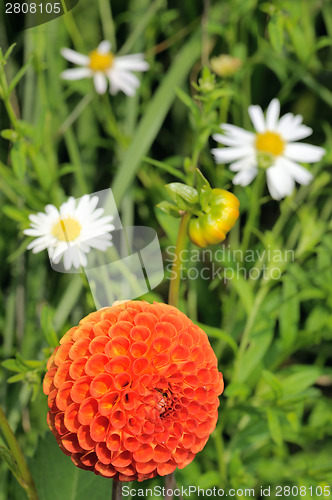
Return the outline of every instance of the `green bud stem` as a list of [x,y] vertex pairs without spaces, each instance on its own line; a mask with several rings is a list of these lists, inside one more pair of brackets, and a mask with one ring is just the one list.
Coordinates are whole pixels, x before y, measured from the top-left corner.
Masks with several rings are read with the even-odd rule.
[[172,276],[175,277],[171,279],[170,283],[168,301],[169,304],[177,307],[178,303],[179,290],[180,284],[180,278],[181,274],[180,270],[181,266],[181,261],[180,257],[181,253],[185,246],[187,235],[187,231],[188,225],[191,215],[188,211],[182,216],[181,220],[178,233],[176,245],[175,254],[172,267]]
[[14,474],[20,484],[25,490],[29,500],[38,500],[38,494],[32,477],[20,447],[10,427],[6,417],[3,411],[0,406],[0,428],[8,446],[11,453],[16,463],[17,467],[18,474]]

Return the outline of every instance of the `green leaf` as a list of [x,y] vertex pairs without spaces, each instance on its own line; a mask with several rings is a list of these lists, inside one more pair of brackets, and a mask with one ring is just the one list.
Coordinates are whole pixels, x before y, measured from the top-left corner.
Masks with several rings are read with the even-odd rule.
[[267,412],[267,416],[268,426],[272,440],[279,446],[282,446],[283,443],[282,432],[277,412],[273,409],[268,408]]
[[29,59],[28,62],[20,69],[11,82],[8,89],[8,93],[10,94],[21,79],[25,74],[29,67],[31,63],[31,62]]
[[228,344],[232,349],[235,354],[238,350],[238,346],[232,337],[226,332],[218,328],[207,325],[200,323],[196,323],[200,328],[206,332],[209,337],[216,338],[222,340]]
[[170,108],[175,97],[175,88],[182,84],[187,75],[200,54],[201,49],[200,42],[200,29],[195,33],[184,46],[178,55],[146,109],[145,113],[139,124],[130,146],[125,155],[123,160],[118,169],[113,183],[112,188],[115,200],[118,205],[127,191],[142,160],[142,156],[146,155],[157,135]]
[[297,293],[297,287],[293,280],[286,276],[283,281],[282,300],[279,311],[279,320],[280,332],[283,348],[287,350],[293,346],[298,334],[300,314],[300,305]]
[[283,394],[282,386],[280,382],[275,375],[271,372],[267,370],[263,370],[262,375],[262,377],[264,380],[269,386],[273,391],[277,399],[281,398]]
[[22,478],[21,475],[14,457],[9,449],[4,446],[0,446],[0,458],[6,462],[9,468],[17,479],[19,482]]
[[26,212],[13,206],[9,205],[4,205],[2,209],[3,213],[8,217],[13,220],[17,222],[21,222],[25,224],[29,223],[28,215]]
[[18,362],[17,359],[6,359],[8,360],[4,360],[1,364],[3,367],[10,371],[18,372],[21,373],[24,369],[21,364],[21,363]]
[[10,56],[12,52],[16,45],[16,43],[13,43],[7,50],[4,56],[4,59],[7,60]]
[[26,376],[26,372],[24,372],[12,376],[7,379],[7,383],[14,383],[19,382],[25,379]]
[[268,24],[268,32],[270,41],[272,46],[277,53],[282,53],[284,42],[284,24],[282,16],[276,15],[278,16],[273,16]]
[[165,186],[171,198],[176,202],[178,196],[180,197],[190,204],[195,204],[199,202],[199,198],[197,190],[185,184],[179,183],[175,182],[177,183],[172,183]]
[[163,201],[157,205],[156,206],[164,212],[174,217],[181,217],[181,212],[176,206],[176,205],[170,202],[166,201]]
[[[40,440],[34,457],[28,461],[28,465],[34,479],[40,500],[79,500],[106,499],[110,497],[110,492],[112,489],[112,482],[110,479],[97,476],[90,472],[79,469],[72,462],[59,448],[53,435],[49,431],[45,438]],[[26,494],[17,484],[14,490],[13,500],[26,500]]]
[[59,342],[53,323],[54,312],[48,305],[44,305],[41,312],[41,327],[45,338],[47,342],[50,347],[57,347]]
[[3,129],[0,134],[3,138],[12,142],[13,143],[14,143],[19,139],[19,135],[15,130],[9,129]]
[[177,177],[182,180],[185,181],[186,179],[185,175],[181,172],[180,172],[175,168],[163,162],[158,161],[151,158],[145,157],[143,157],[142,160],[143,161],[169,173],[176,177]]
[[296,372],[284,378],[281,383],[285,396],[290,396],[300,394],[313,385],[314,385],[318,377],[324,373],[324,369],[317,366],[301,366],[295,368]]
[[203,188],[210,187],[208,180],[207,180],[199,169],[196,169],[197,175],[197,190],[199,194]]

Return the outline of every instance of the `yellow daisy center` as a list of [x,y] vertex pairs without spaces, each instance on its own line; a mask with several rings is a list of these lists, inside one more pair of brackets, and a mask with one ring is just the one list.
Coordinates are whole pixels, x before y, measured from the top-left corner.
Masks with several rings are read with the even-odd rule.
[[277,132],[267,131],[265,132],[256,134],[256,139],[255,144],[256,148],[259,152],[268,153],[277,156],[281,154],[284,150],[284,142],[280,135]]
[[91,52],[90,51],[89,57],[90,61],[89,62],[89,68],[96,72],[105,72],[111,68],[113,64],[114,60],[114,56],[112,52],[105,53],[101,53],[97,51],[99,50],[95,50]]
[[58,240],[63,241],[74,241],[79,235],[81,231],[81,226],[78,221],[70,217],[63,219],[60,218],[58,222],[54,225],[52,229],[52,233]]

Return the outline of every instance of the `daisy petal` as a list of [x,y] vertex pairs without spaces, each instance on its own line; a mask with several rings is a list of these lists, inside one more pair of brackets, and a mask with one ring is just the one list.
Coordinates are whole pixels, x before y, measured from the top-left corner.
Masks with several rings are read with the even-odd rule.
[[215,148],[211,150],[211,151],[214,156],[217,163],[226,163],[234,161],[244,157],[248,155],[252,152],[251,148],[245,147],[227,147],[225,148]]
[[296,127],[288,132],[286,138],[282,133],[283,138],[288,142],[298,141],[299,140],[303,139],[311,135],[313,131],[311,128],[304,125],[303,125]]
[[110,52],[111,48],[111,43],[109,41],[105,40],[98,45],[97,51],[102,54],[106,54]]
[[95,89],[98,94],[103,94],[106,92],[107,88],[107,80],[103,73],[99,72],[97,72],[94,77],[94,83]]
[[229,124],[222,124],[221,123],[220,128],[230,136],[236,137],[240,140],[245,140],[250,138],[253,139],[255,135],[251,132],[243,129],[237,126]]
[[249,169],[253,168],[257,168],[257,163],[254,155],[251,156],[253,157],[246,157],[232,163],[231,163],[229,167],[231,171],[235,172],[239,172],[241,170]]
[[140,85],[138,79],[136,84],[135,82],[135,86],[132,85],[132,82],[128,82],[127,77],[129,73],[121,72],[116,72],[112,71],[114,72],[110,72],[108,76],[110,81],[110,92],[112,95],[116,94],[120,89],[128,96],[134,96],[136,92],[136,88]]
[[289,171],[291,175],[295,180],[298,183],[303,185],[307,185],[312,181],[313,177],[312,173],[302,166],[286,158],[280,158],[279,163],[280,163]]
[[286,196],[291,195],[293,191],[295,186],[295,182],[293,178],[287,170],[287,169],[278,163],[272,166],[267,169],[267,183],[269,191],[273,199],[280,200]]
[[61,48],[61,55],[68,61],[78,65],[85,66],[89,64],[89,57],[85,55],[79,53],[71,49],[67,48],[63,48],[62,50]]
[[267,130],[275,130],[278,124],[278,121],[280,113],[280,104],[279,100],[275,98],[270,103],[267,109],[266,116],[266,126]]
[[256,105],[250,105],[248,109],[249,114],[254,127],[256,131],[260,133],[265,131],[266,129],[265,121],[263,112],[260,106]]
[[234,185],[237,185],[246,186],[251,183],[254,178],[256,177],[257,173],[257,168],[248,168],[250,169],[241,170],[236,174],[232,181]]
[[284,156],[292,160],[309,163],[313,163],[321,160],[325,153],[324,149],[320,147],[308,144],[297,143],[292,143],[287,145],[285,151]]
[[74,69],[70,69],[63,71],[60,75],[62,79],[67,80],[79,80],[85,78],[90,77],[94,74],[93,73],[89,68],[72,68]]
[[239,139],[239,138],[235,136],[218,134],[215,134],[212,136],[215,141],[221,144],[228,146],[241,146],[245,142],[248,144],[252,142],[252,139],[254,135],[247,137],[244,139]]
[[146,71],[149,69],[149,65],[144,59],[144,54],[135,54],[131,55],[116,57],[114,63],[114,69],[118,70],[137,71]]

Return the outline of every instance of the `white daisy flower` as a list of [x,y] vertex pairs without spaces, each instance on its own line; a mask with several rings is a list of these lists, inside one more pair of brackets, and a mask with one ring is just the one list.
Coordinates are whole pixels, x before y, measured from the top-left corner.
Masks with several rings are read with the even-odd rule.
[[244,186],[250,184],[257,174],[259,166],[266,169],[267,183],[270,194],[274,199],[279,200],[292,193],[296,182],[305,185],[309,184],[313,177],[311,173],[297,162],[313,163],[321,160],[325,152],[323,148],[307,144],[294,142],[312,135],[312,129],[302,124],[303,119],[301,115],[286,114],[280,118],[280,103],[278,99],[273,99],[269,105],[265,117],[260,106],[254,105],[250,106],[248,111],[256,133],[251,132],[230,124],[222,124],[221,128],[224,134],[216,134],[212,137],[218,142],[229,147],[211,149],[217,163],[230,163],[230,169],[236,173],[232,183]]
[[112,245],[110,232],[116,228],[111,223],[113,216],[103,216],[104,208],[96,208],[99,200],[98,196],[85,195],[77,201],[72,197],[60,206],[59,210],[54,206],[50,204],[45,207],[45,213],[40,212],[29,216],[31,227],[23,231],[26,235],[36,237],[27,247],[35,253],[48,249],[49,257],[54,264],[59,264],[63,256],[63,264],[66,271],[73,267],[77,269],[81,266],[85,267],[87,263],[87,255],[92,248],[104,251]]
[[149,65],[144,59],[144,54],[137,54],[122,56],[115,56],[111,51],[111,43],[107,41],[102,41],[97,48],[87,55],[81,54],[69,48],[63,48],[61,51],[62,56],[69,61],[80,66],[79,68],[68,69],[61,73],[62,78],[68,80],[77,80],[93,76],[95,89],[98,94],[104,94],[107,89],[107,80],[109,80],[110,88],[110,93],[113,95],[121,91],[129,96],[133,96],[140,84],[139,79],[131,72],[136,71],[142,72],[149,69]]

